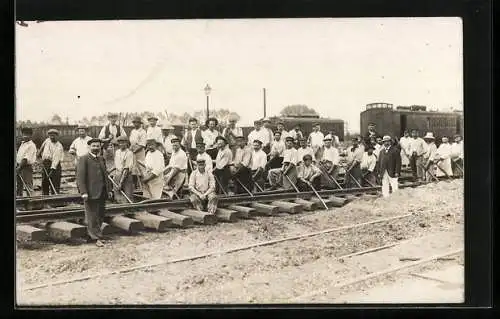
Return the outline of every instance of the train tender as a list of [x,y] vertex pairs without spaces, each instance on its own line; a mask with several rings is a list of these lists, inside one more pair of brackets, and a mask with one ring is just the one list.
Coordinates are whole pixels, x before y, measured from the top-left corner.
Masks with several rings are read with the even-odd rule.
[[394,109],[393,104],[385,103],[371,103],[366,105],[366,109],[360,113],[360,123],[361,133],[364,137],[367,131],[369,123],[374,123],[379,134],[401,137],[405,129],[410,130],[415,129],[419,130],[421,137],[426,131],[433,132],[437,138],[459,134],[463,136],[463,113],[460,111],[448,112],[428,111],[426,106],[420,106],[416,105],[408,106],[398,106]]

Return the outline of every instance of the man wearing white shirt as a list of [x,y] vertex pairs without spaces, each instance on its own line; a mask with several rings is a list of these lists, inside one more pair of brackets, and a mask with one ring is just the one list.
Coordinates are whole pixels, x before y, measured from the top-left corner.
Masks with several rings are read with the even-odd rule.
[[213,170],[213,160],[209,154],[205,152],[205,143],[203,142],[199,142],[201,143],[197,143],[197,155],[196,160],[203,159],[205,160],[205,169],[210,172],[214,171]]
[[277,123],[277,127],[276,131],[280,132],[282,141],[285,141],[286,139],[286,137],[290,136],[288,132],[288,131],[285,130],[284,123],[282,120],[279,120]]
[[184,149],[191,159],[195,159],[197,154],[196,147],[197,143],[204,142],[203,138],[202,133],[198,126],[198,120],[195,118],[190,118],[189,121],[189,126],[186,130],[183,137],[182,142]]
[[402,136],[399,141],[399,142],[401,149],[401,153],[402,167],[406,167],[409,165],[410,161],[410,146],[411,138],[410,138],[408,130],[404,130],[403,138]]
[[286,147],[285,148],[285,143],[280,131],[276,131],[274,134],[274,139],[271,143],[271,149],[269,154],[269,158],[266,169],[271,169],[278,168],[282,166],[283,158],[283,153]]
[[158,119],[157,117],[153,115],[148,117],[148,121],[149,125],[146,130],[146,138],[149,139],[155,139],[158,143],[162,144],[162,134],[161,127],[157,126]]
[[298,138],[299,147],[297,150],[297,165],[299,166],[302,164],[304,155],[309,154],[310,154],[313,159],[313,162],[315,162],[314,157],[314,152],[311,147],[306,144],[306,138],[302,136]]
[[442,137],[442,142],[437,149],[434,160],[437,166],[436,177],[444,177],[442,176],[450,177],[453,175],[451,163],[451,145],[450,145],[447,137]]
[[150,199],[159,199],[161,198],[164,185],[164,172],[165,168],[163,156],[161,152],[157,150],[157,141],[154,139],[148,139],[146,143],[148,152],[146,153],[145,160],[145,165],[146,171],[142,180],[143,185],[144,183],[143,192],[144,196]]
[[409,148],[410,164],[412,171],[414,180],[423,180],[424,176],[423,163],[423,157],[426,148],[426,144],[424,140],[418,136],[418,131],[414,129],[411,132],[411,138],[409,144]]
[[53,194],[59,193],[61,178],[61,163],[64,153],[62,144],[58,141],[59,131],[55,129],[48,130],[49,139],[44,141],[38,153],[41,155],[43,168],[42,175],[42,195],[49,195],[49,192]]
[[241,194],[246,193],[245,187],[248,190],[252,188],[252,183],[250,166],[252,157],[252,151],[246,144],[243,136],[237,136],[238,147],[233,158],[233,162],[230,168],[233,179],[235,182],[235,190],[237,194]]
[[262,120],[263,126],[262,130],[266,133],[267,139],[266,137],[266,141],[263,142],[263,151],[267,154],[269,154],[270,150],[270,145],[274,135],[273,132],[273,130],[271,128],[271,122],[269,118],[265,118]]
[[218,152],[215,161],[214,178],[215,176],[217,183],[216,188],[217,194],[227,194],[228,190],[228,186],[231,175],[230,169],[229,167],[232,162],[232,151],[230,150],[224,137],[218,136],[216,139],[218,147]]
[[79,167],[78,166],[77,163],[79,158],[82,156],[86,155],[89,151],[89,146],[87,143],[91,138],[91,137],[87,135],[87,128],[84,126],[78,126],[77,129],[78,133],[78,137],[74,140],[70,146],[69,150],[69,154],[71,154],[76,157],[74,159],[75,168]]
[[455,135],[454,138],[454,142],[451,146],[451,155],[452,165],[453,175],[458,177],[462,177],[463,175],[463,162],[464,158],[463,151],[463,142],[460,135]]
[[[340,145],[339,137],[337,136],[335,131],[333,130],[332,130],[328,132],[327,136],[330,136],[332,140],[332,146],[336,148],[338,148]],[[326,139],[326,136],[325,137]]]
[[373,153],[377,158],[378,159],[380,151],[383,146],[383,142],[382,137],[376,137],[376,143],[374,145],[374,151]]
[[[263,150],[262,152],[262,142],[256,138],[252,143],[253,149],[250,168],[251,168],[252,178],[254,185],[254,192],[260,190],[264,188],[264,175],[265,169],[267,162],[267,156]],[[256,183],[259,187],[260,185],[260,189],[255,185]]]
[[[262,142],[263,147],[270,144],[271,140],[267,131],[263,128],[262,127],[262,123],[260,120],[256,120],[255,122],[254,120],[254,130],[251,131],[248,136],[248,143],[249,145],[253,144],[253,141],[258,140]],[[264,149],[263,150],[265,153]]]
[[[297,124],[293,129],[288,132],[288,136],[290,136],[294,138],[294,142],[298,145],[299,145],[299,139],[304,137],[304,136],[300,129],[300,124]],[[297,160],[302,161],[302,157]]]
[[146,142],[146,130],[142,127],[143,123],[141,117],[135,116],[132,121],[134,127],[131,131],[129,140],[130,144],[130,149],[134,156],[133,161],[134,159],[133,166],[131,172],[132,177],[135,185],[139,186],[141,177],[144,176],[145,168],[137,163],[144,163],[145,158]]
[[237,144],[236,137],[239,136],[243,136],[243,131],[241,127],[236,127],[237,117],[233,114],[231,114],[228,119],[229,124],[228,125],[228,126],[224,128],[222,132],[222,136],[228,141],[228,144],[233,153],[233,157],[235,155],[236,147],[237,149]]
[[168,165],[171,155],[173,151],[171,140],[178,137],[173,134],[174,127],[168,123],[164,123],[161,127],[162,133],[162,145],[161,150],[164,155],[166,165]]
[[123,135],[123,136],[127,136],[127,135],[124,129],[118,123],[117,125],[118,115],[116,114],[112,113],[108,115],[108,117],[109,123],[102,128],[98,136],[98,138],[102,141],[104,148],[106,144],[110,143],[113,139]]
[[373,154],[374,148],[372,145],[368,145],[370,146],[367,146],[366,151],[363,155],[363,158],[361,164],[361,169],[363,178],[366,183],[364,183],[365,185],[366,186],[370,187],[376,185],[376,176],[375,169],[377,162],[377,157]]
[[323,145],[324,136],[322,132],[320,130],[320,124],[318,123],[314,123],[313,126],[313,130],[310,134],[308,139],[308,143],[311,147],[313,150],[314,154],[314,158],[318,163],[321,159],[321,153]]
[[319,163],[319,167],[323,172],[321,180],[322,185],[328,188],[336,188],[336,184],[331,180],[337,178],[338,172],[338,167],[340,159],[338,149],[332,146],[333,138],[328,134],[324,139],[324,148],[323,153],[321,159]]
[[205,166],[205,160],[202,158],[198,158],[196,162],[197,169],[192,172],[189,178],[190,201],[196,210],[203,211],[206,209],[209,214],[216,214],[218,199],[215,190],[216,185],[215,183],[215,179],[211,171],[207,170]]
[[166,191],[171,191],[177,194],[184,184],[186,180],[188,164],[188,158],[186,154],[180,147],[180,140],[177,138],[173,138],[171,141],[173,149],[172,155],[170,159],[169,163],[165,171],[166,175],[165,180]]
[[207,130],[203,131],[202,134],[203,140],[205,144],[206,151],[211,157],[213,161],[216,158],[218,150],[217,151],[217,146],[216,139],[220,134],[217,128],[218,123],[217,119],[213,118],[209,118],[206,124],[207,128]]
[[129,203],[126,197],[121,193],[124,192],[127,197],[131,200],[133,197],[134,186],[134,182],[132,177],[131,172],[134,162],[134,156],[131,150],[128,148],[129,144],[129,139],[125,136],[121,136],[117,138],[118,146],[119,146],[115,153],[114,160],[114,165],[116,169],[114,176],[114,194],[115,198],[118,203]]
[[269,170],[268,177],[269,182],[271,186],[269,190],[276,190],[281,183],[284,189],[290,189],[293,187],[292,183],[296,185],[297,177],[297,170],[296,166],[297,162],[297,150],[293,146],[293,138],[289,136],[286,140],[286,149],[284,152],[283,164],[282,168],[278,168]]
[[22,142],[17,151],[16,156],[16,177],[17,181],[16,186],[16,192],[17,196],[23,196],[23,189],[27,187],[27,192],[28,196],[32,196],[33,186],[33,164],[36,162],[37,150],[35,143],[31,139],[33,132],[32,128],[21,128],[22,138]]

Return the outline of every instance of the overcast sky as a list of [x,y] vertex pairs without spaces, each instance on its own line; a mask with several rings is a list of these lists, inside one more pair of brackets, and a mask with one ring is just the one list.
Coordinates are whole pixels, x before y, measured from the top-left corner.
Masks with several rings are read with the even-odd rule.
[[209,83],[212,88],[211,107],[232,109],[242,116],[241,124],[246,125],[263,115],[262,88],[267,88],[267,115],[277,115],[284,105],[305,104],[315,109],[324,117],[340,118],[348,122],[350,130],[359,130],[359,114],[367,103],[382,101],[399,105],[425,105],[442,110],[450,108],[463,109],[462,60],[462,24],[459,18],[385,18],[380,19],[293,19],[225,20],[82,21],[32,23],[26,28],[16,26],[16,54],[17,118],[21,120],[48,120],[55,113],[72,121],[110,111],[167,111],[180,114],[205,108],[204,86]]

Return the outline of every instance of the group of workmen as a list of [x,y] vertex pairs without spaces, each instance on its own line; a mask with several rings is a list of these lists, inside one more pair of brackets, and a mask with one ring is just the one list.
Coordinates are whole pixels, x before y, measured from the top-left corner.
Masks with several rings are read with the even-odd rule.
[[[209,118],[205,124],[205,130],[201,129],[197,119],[191,118],[182,138],[175,135],[173,126],[168,123],[158,124],[159,119],[155,116],[147,117],[148,125],[138,116],[132,120],[134,126],[128,137],[122,126],[117,123],[117,114],[110,114],[108,123],[95,138],[88,136],[86,127],[78,126],[78,137],[72,142],[69,152],[75,159],[77,188],[84,200],[89,236],[93,241],[103,238],[100,229],[104,215],[105,201],[111,196],[119,203],[132,202],[134,191],[140,189],[146,199],[160,199],[163,195],[171,199],[180,198],[184,183],[188,184],[190,202],[196,209],[216,213],[218,196],[229,194],[229,184],[234,185],[233,189],[236,194],[252,193],[281,188],[300,191],[371,186],[381,183],[383,197],[389,196],[389,185],[394,193],[398,188],[398,180],[402,165],[411,165],[415,179],[427,180],[443,174],[452,175],[463,173],[463,145],[459,136],[455,136],[455,143],[449,144],[445,137],[438,149],[434,143],[434,138],[430,132],[421,139],[416,130],[398,139],[379,135],[371,124],[365,137],[355,136],[346,151],[339,151],[340,141],[333,131],[323,134],[319,123],[313,123],[313,131],[306,138],[298,126],[287,132],[283,122],[278,122],[275,130],[271,130],[271,120],[266,119],[254,121],[254,128],[245,139],[235,117],[229,118],[227,127],[219,133],[217,119]],[[61,177],[61,162],[64,154],[62,145],[58,140],[59,131],[52,129],[48,130],[48,136],[38,151],[31,138],[32,128],[22,128],[23,141],[17,152],[17,195],[22,196],[25,188],[30,196],[33,184],[33,165],[40,157],[42,166],[42,191],[44,195],[59,193]],[[345,169],[344,187],[337,180],[340,167]],[[270,187],[265,189],[266,178]]]

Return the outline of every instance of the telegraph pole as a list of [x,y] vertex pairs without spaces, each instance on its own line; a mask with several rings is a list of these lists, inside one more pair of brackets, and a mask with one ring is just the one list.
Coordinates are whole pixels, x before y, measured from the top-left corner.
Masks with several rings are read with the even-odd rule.
[[266,116],[266,88],[263,88],[263,99],[264,115],[264,119]]

